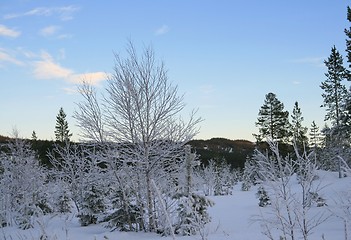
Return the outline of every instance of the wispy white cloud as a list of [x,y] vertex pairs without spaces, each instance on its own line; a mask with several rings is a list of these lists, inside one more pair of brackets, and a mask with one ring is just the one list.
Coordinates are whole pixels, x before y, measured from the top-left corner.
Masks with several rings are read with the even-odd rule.
[[33,73],[36,78],[39,79],[66,79],[73,74],[73,71],[67,68],[60,66],[60,64],[54,62],[53,58],[46,52],[42,52],[41,56],[41,60],[37,61],[34,62],[34,69]]
[[77,93],[78,93],[77,89],[72,87],[64,87],[66,88],[62,88],[62,89],[65,93],[69,95],[73,95]]
[[52,25],[50,26],[45,27],[41,29],[40,29],[39,33],[41,36],[48,37],[52,37],[52,36],[56,38],[61,40],[66,39],[72,38],[72,34],[60,33],[61,27],[56,25]]
[[160,36],[158,35],[163,35],[169,32],[170,28],[166,25],[162,25],[162,26],[157,29],[156,28],[155,35]]
[[73,37],[73,35],[69,34],[60,34],[60,35],[56,37],[59,39],[69,39]]
[[59,14],[61,20],[64,21],[70,20],[73,19],[73,13],[79,10],[80,8],[76,6],[71,5],[69,6],[61,7],[56,9],[56,10]]
[[92,73],[75,74],[71,75],[68,79],[71,83],[81,84],[84,82],[85,82],[92,85],[97,85],[101,82],[107,79],[107,74],[103,72],[90,72]]
[[23,55],[24,57],[28,59],[32,59],[38,56],[37,55],[37,54],[32,51],[29,50],[23,47],[17,47],[16,50],[19,54]]
[[48,26],[43,28],[39,31],[40,35],[44,36],[45,37],[51,36],[57,33],[60,28],[61,27],[57,26],[51,25],[52,26]]
[[23,65],[25,64],[21,61],[17,59],[13,56],[10,55],[6,50],[2,49],[0,49],[0,62],[7,62],[12,63],[18,65]]
[[38,79],[48,79],[46,80],[60,79],[73,84],[80,84],[84,81],[90,83],[88,84],[97,85],[101,82],[107,79],[106,73],[101,72],[77,73],[70,69],[62,66],[54,60],[52,56],[46,52],[41,52],[41,59],[33,63],[34,68],[33,73],[34,77]]
[[80,8],[76,6],[72,5],[68,5],[70,6],[56,7],[41,7],[35,8],[23,13],[16,13],[8,14],[3,17],[5,19],[10,19],[28,16],[44,16],[46,17],[56,15],[63,21],[65,21],[73,19],[73,13],[79,10]]
[[15,38],[19,36],[21,34],[20,32],[13,29],[11,29],[3,25],[0,25],[0,36],[3,36]]
[[23,16],[34,16],[32,15],[41,16],[51,16],[53,13],[55,8],[37,7],[39,8],[35,8],[24,13],[23,12]]
[[318,67],[324,67],[324,60],[327,58],[325,57],[304,57],[306,58],[294,59],[290,61],[294,63],[307,64],[312,65]]

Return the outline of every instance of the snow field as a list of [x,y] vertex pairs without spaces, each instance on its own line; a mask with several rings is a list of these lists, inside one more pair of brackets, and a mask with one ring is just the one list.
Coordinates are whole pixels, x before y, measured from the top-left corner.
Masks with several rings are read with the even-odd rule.
[[[260,214],[260,211],[269,212],[269,206],[261,209],[258,205],[258,201],[256,194],[258,186],[254,186],[248,191],[241,191],[241,183],[238,183],[233,189],[232,195],[218,196],[212,196],[209,198],[215,202],[215,206],[209,209],[212,220],[199,235],[191,236],[176,236],[176,239],[188,239],[195,240],[199,239],[218,240],[263,240],[268,238],[262,234],[262,229],[259,222],[253,221],[254,215]],[[90,240],[135,240],[139,239],[144,240],[169,240],[173,237],[163,237],[154,233],[136,232],[127,232],[111,231],[100,224],[92,225],[85,227],[81,227],[78,220],[73,213],[68,215],[61,215],[45,216],[39,219],[35,227],[27,230],[19,230],[18,228],[8,227],[0,229],[0,239],[9,240],[21,240],[25,239],[34,240],[39,239],[41,235],[46,234],[48,240],[78,240],[83,239]],[[339,208],[338,204],[340,196],[344,197],[350,194],[351,177],[347,177],[339,179],[338,174],[334,172],[318,171],[319,179],[322,187],[320,195],[324,197],[328,206],[319,208],[316,207],[312,209],[311,214],[323,210],[328,214],[332,214],[332,212]],[[323,240],[322,236],[327,240],[345,240],[344,223],[341,218],[334,216],[330,216],[327,220],[315,228],[309,239],[314,240]],[[291,191],[298,191],[299,187],[296,181],[292,181]],[[276,230],[271,228],[273,234]],[[351,236],[350,232],[347,233]]]

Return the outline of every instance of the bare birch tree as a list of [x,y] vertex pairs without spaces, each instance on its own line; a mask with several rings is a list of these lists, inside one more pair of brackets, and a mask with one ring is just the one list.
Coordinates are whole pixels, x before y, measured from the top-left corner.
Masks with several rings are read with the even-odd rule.
[[99,142],[104,142],[105,138],[103,121],[102,118],[102,114],[100,106],[98,102],[96,91],[92,86],[85,82],[79,89],[79,93],[80,92],[85,101],[77,104],[79,110],[74,112],[74,117],[76,118],[78,127],[82,130],[80,135],[85,139],[92,141]]
[[90,87],[84,86],[80,89],[85,101],[79,104],[75,116],[82,131],[82,136],[87,140],[116,143],[120,145],[118,152],[120,160],[130,162],[135,168],[140,176],[141,185],[145,184],[146,196],[145,231],[155,231],[157,227],[155,203],[156,199],[152,180],[157,185],[163,180],[158,176],[158,172],[165,172],[170,173],[180,166],[179,162],[184,154],[184,145],[198,133],[197,125],[202,119],[195,117],[194,110],[186,121],[179,117],[185,106],[182,95],[178,95],[178,89],[170,83],[163,62],[157,62],[152,47],[146,47],[140,57],[130,41],[127,50],[127,59],[115,53],[115,65],[113,73],[108,78],[106,86],[106,92],[99,105],[94,91]]

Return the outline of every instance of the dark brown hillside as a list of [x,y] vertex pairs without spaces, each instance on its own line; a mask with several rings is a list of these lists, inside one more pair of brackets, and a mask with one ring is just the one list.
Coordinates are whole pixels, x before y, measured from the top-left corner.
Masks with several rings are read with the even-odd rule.
[[9,139],[10,141],[10,138],[5,136],[0,135],[0,143],[6,143]]
[[194,140],[188,143],[196,150],[196,154],[200,155],[200,159],[203,164],[207,164],[210,159],[213,159],[217,161],[220,161],[224,159],[234,168],[239,168],[237,167],[243,168],[245,161],[248,156],[251,156],[255,148],[255,143],[245,140],[231,140],[223,138],[213,138],[208,140]]
[[[217,161],[221,161],[224,159],[228,163],[234,168],[243,168],[245,161],[248,156],[251,156],[255,148],[255,143],[245,140],[231,140],[223,138],[213,138],[208,140],[194,140],[189,143],[195,150],[199,157],[202,163],[206,165],[209,160],[213,159]],[[43,165],[50,166],[50,163],[47,156],[47,152],[52,150],[54,143],[53,141],[39,140],[27,140],[31,143],[32,147],[37,153],[40,160]],[[7,137],[0,135],[0,143],[6,143],[11,139]]]
[[[46,166],[51,166],[51,165],[47,156],[48,151],[51,151],[55,142],[46,140],[34,140],[24,139],[27,141],[31,144],[32,149],[36,152],[41,163],[42,164]],[[0,135],[0,145],[3,144],[9,143],[12,139],[9,137],[4,136]]]

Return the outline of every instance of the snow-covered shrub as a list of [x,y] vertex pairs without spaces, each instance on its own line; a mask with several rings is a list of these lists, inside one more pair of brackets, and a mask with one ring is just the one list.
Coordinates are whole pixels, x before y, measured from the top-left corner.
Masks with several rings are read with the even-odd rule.
[[318,207],[320,207],[327,206],[326,199],[324,199],[324,198],[320,196],[318,192],[309,192],[307,195],[307,204],[308,206],[315,205]]
[[[333,216],[335,216],[339,218],[343,221],[344,235],[344,239],[348,239],[348,237],[351,233],[350,228],[351,230],[351,193],[349,185],[345,190],[341,191],[334,196],[333,199],[334,204],[332,206],[328,206],[328,208],[331,212]],[[351,175],[351,168],[349,164],[345,161],[343,157],[339,156],[338,157],[341,163],[342,170],[349,178]]]
[[140,180],[140,173],[136,170],[134,165],[126,161],[120,161],[120,159],[116,158],[116,153],[117,149],[111,148],[106,150],[104,154],[105,158],[104,160],[106,167],[104,170],[104,178],[106,189],[106,211],[101,221],[103,222],[106,227],[123,231],[141,231],[145,230],[143,223],[143,214],[145,210],[145,200],[143,201],[141,196],[145,196],[145,185]]
[[259,204],[258,204],[260,207],[264,207],[268,205],[271,205],[270,198],[268,195],[267,191],[265,190],[263,186],[260,186],[257,191],[256,195],[259,200]]
[[205,167],[199,168],[197,169],[202,181],[202,189],[205,195],[208,196],[212,196],[214,195],[217,177],[217,171],[214,160],[210,160],[207,166]]
[[59,212],[70,211],[70,198],[73,201],[78,212],[78,216],[81,220],[81,224],[85,226],[94,223],[98,222],[98,215],[103,214],[106,209],[105,202],[107,185],[105,183],[104,178],[106,181],[106,172],[101,165],[103,158],[103,154],[94,147],[82,144],[74,144],[69,142],[63,145],[56,145],[51,153],[49,153],[49,159],[54,168],[53,173],[53,177],[61,184],[61,190],[58,195],[57,207]]
[[134,204],[130,203],[126,208],[121,208],[116,210],[103,219],[103,222],[106,222],[107,224],[106,226],[113,229],[117,229],[121,231],[136,231],[136,229],[139,229],[138,225],[139,225],[141,217],[141,213],[140,215],[141,210]]
[[221,195],[228,195],[232,193],[233,186],[237,183],[238,179],[236,172],[231,170],[230,165],[224,161],[226,159],[221,159],[223,160],[219,162],[214,160],[210,160],[207,166],[203,167],[197,168],[195,173],[197,181],[197,188],[201,189],[206,196]]
[[98,220],[98,214],[102,214],[105,210],[104,193],[97,187],[93,185],[92,186],[88,186],[86,190],[83,193],[81,206],[80,207],[80,211],[78,215],[80,222],[82,226],[87,226],[91,224],[96,224]]
[[1,225],[14,226],[18,226],[23,229],[26,229],[32,227],[36,216],[38,216],[51,211],[50,205],[47,202],[47,195],[45,194],[46,178],[46,170],[40,165],[35,153],[31,148],[30,144],[24,140],[20,139],[16,136],[13,140],[1,148],[0,158],[2,173],[0,176],[0,219]]
[[74,208],[74,204],[72,200],[71,193],[67,185],[69,185],[67,183],[59,179],[55,178],[53,173],[52,171],[56,171],[54,168],[49,174],[49,180],[46,186],[46,194],[48,197],[48,205],[50,205],[53,212],[58,213],[68,213],[72,212]]
[[138,231],[143,230],[142,221],[142,216],[143,208],[138,205],[136,200],[139,193],[135,192],[135,187],[131,178],[129,178],[131,169],[125,166],[120,166],[119,170],[116,170],[115,178],[110,178],[115,180],[117,184],[111,184],[109,191],[109,200],[111,204],[110,208],[104,219],[102,221],[106,223],[106,226],[113,229],[117,229],[121,231]]
[[252,159],[248,159],[245,161],[243,173],[241,177],[242,179],[241,178],[242,183],[241,188],[242,191],[249,191],[252,186],[252,185],[256,183],[258,177],[256,176],[258,175],[257,171],[257,167]]
[[66,186],[70,196],[75,205],[76,208],[79,212],[84,190],[86,186],[86,181],[90,181],[86,177],[87,173],[89,170],[88,165],[89,161],[87,159],[83,154],[84,149],[82,145],[70,143],[63,144],[65,145],[57,144],[55,145],[52,151],[48,153],[49,159],[53,167],[53,177],[59,182],[61,186]]
[[208,207],[213,206],[213,202],[204,196],[192,193],[194,194],[189,195],[177,194],[173,197],[178,200],[178,205],[177,209],[178,217],[178,221],[174,227],[177,234],[186,235],[193,235],[197,234],[200,230],[204,228],[205,224],[209,223],[212,220],[207,211]]
[[245,177],[247,176],[245,175],[244,174],[241,186],[241,190],[244,191],[249,191],[252,185],[252,184],[249,178]]
[[[328,218],[322,208],[316,213],[310,214],[312,207],[312,201],[317,201],[320,188],[321,188],[317,181],[316,174],[317,166],[314,159],[309,155],[305,153],[301,156],[295,148],[296,160],[288,156],[284,158],[280,155],[277,142],[269,142],[272,155],[266,155],[256,150],[253,156],[259,167],[259,171],[261,178],[261,184],[267,189],[270,194],[270,199],[271,205],[259,217],[260,224],[265,227],[264,234],[272,239],[270,228],[278,228],[280,236],[284,239],[296,239],[300,237],[306,240],[312,232],[312,230],[322,223]],[[299,189],[292,189],[292,184],[297,181]]]
[[226,159],[222,159],[222,160],[217,166],[218,172],[217,170],[218,176],[217,184],[219,185],[219,186],[215,188],[215,195],[231,195],[232,193],[233,186],[237,183],[238,179],[237,176],[236,171],[232,170],[230,165],[224,160]]
[[67,213],[71,212],[71,200],[69,192],[67,190],[63,190],[59,196],[57,200],[57,207],[59,212],[62,213]]

